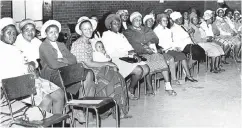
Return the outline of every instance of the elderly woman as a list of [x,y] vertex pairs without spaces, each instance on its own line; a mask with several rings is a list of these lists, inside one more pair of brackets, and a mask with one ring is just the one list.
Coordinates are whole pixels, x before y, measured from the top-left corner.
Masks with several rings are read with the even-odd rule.
[[182,65],[186,73],[186,76],[185,81],[189,80],[189,81],[193,82],[197,82],[198,81],[192,78],[188,68],[188,64],[187,63],[185,54],[181,52],[175,50],[173,46],[171,45],[173,44],[172,39],[172,34],[171,30],[167,28],[168,22],[168,16],[165,14],[158,14],[157,17],[157,23],[159,23],[157,27],[154,30],[159,39],[159,47],[160,45],[163,49],[162,50],[166,53],[174,57],[175,61],[176,62],[181,61],[182,63]]
[[207,9],[204,13],[204,17],[203,15],[204,20],[201,24],[201,25],[198,24],[199,20],[198,17],[194,16],[195,17],[191,17],[191,26],[195,31],[191,36],[196,43],[204,49],[209,57],[211,57],[211,62],[210,66],[211,66],[210,72],[217,73],[224,70],[219,67],[220,61],[220,56],[224,55],[224,51],[223,50],[220,46],[216,44],[214,39],[214,35],[212,31],[212,25],[211,27],[212,21],[212,11],[208,10]]
[[204,49],[203,49],[199,46],[198,45],[194,45],[195,42],[192,41],[189,34],[182,25],[182,14],[181,16],[180,12],[173,12],[171,15],[171,17],[174,22],[173,27],[172,25],[171,29],[173,36],[173,45],[178,51],[182,51],[186,54],[190,53],[191,51],[192,55],[192,59],[195,60],[200,61],[205,60],[205,53]]
[[[117,64],[119,71],[122,75],[122,76],[126,77],[131,74],[131,83],[129,87],[130,93],[132,93],[128,95],[134,95],[135,86],[136,86],[138,82],[142,77],[146,77],[147,79],[146,78],[148,85],[148,94],[153,94],[153,93],[150,76],[148,75],[150,70],[148,66],[143,62],[135,63],[130,63],[120,60],[119,58],[127,56],[133,54],[135,54],[134,50],[126,38],[122,33],[118,33],[121,26],[121,20],[118,15],[112,14],[111,14],[106,18],[105,22],[105,26],[109,30],[103,33],[103,35],[102,40],[106,49],[107,52],[110,56],[115,64]],[[142,74],[139,73],[141,70]]]
[[[241,42],[238,35],[237,34],[230,26],[225,20],[224,18],[225,10],[224,8],[219,8],[216,10],[217,16],[215,22],[215,23],[218,28],[220,32],[220,35],[216,38],[215,38],[217,42],[223,46],[224,47],[225,55],[227,55],[228,54],[230,49],[227,47],[232,47],[230,48],[234,49],[234,56],[237,61],[241,61],[241,59],[238,54],[241,47]],[[224,57],[224,63],[227,63]]]
[[[17,47],[13,45],[16,39],[17,35],[17,31],[15,25],[15,23],[12,18],[4,18],[0,19],[0,33],[1,37],[0,46],[0,54],[1,58],[9,58],[1,60],[0,67],[1,72],[0,75],[0,86],[2,86],[1,81],[6,78],[15,77],[31,73],[32,74],[37,75],[34,71],[33,65],[30,65],[34,63],[32,63],[24,61],[24,60],[23,56],[21,52]],[[35,102],[42,110],[49,111],[50,109],[49,105],[50,107],[53,103],[53,113],[57,113],[61,114],[64,106],[64,92],[59,88],[55,85],[46,80],[39,78],[35,77],[35,84],[37,91],[37,95],[35,95]],[[30,103],[30,98],[28,98],[26,99],[20,100],[23,102],[16,101],[16,102],[12,104],[13,111],[14,111],[18,110],[26,105],[21,102]],[[1,112],[5,112],[7,113],[9,112],[9,108],[5,104],[7,103],[5,97],[1,97]],[[1,123],[5,124],[8,121],[3,119],[10,119],[10,116],[4,115],[3,117],[1,114]],[[19,112],[23,114],[23,111]],[[41,88],[39,87],[42,86]],[[37,113],[32,113],[35,114]]]
[[17,36],[16,42],[14,44],[23,54],[24,55],[27,62],[33,61],[34,63],[35,61],[35,68],[39,67],[38,66],[37,58],[38,60],[39,58],[39,48],[42,42],[37,38],[35,37],[36,33],[36,25],[34,21],[30,19],[25,19],[21,21],[19,25],[19,29],[21,33]]
[[[96,75],[101,71],[102,67],[106,67],[107,66],[113,68],[117,68],[116,64],[113,64],[115,63],[109,61],[107,62],[97,62],[93,60],[93,49],[90,41],[93,41],[89,39],[91,39],[93,32],[93,24],[92,20],[88,19],[84,19],[81,17],[80,17],[77,24],[75,28],[76,32],[80,35],[80,39],[79,37],[73,44],[73,48],[72,46],[71,53],[72,53],[76,56],[78,64],[79,63],[83,63],[85,67],[93,70],[95,75]],[[112,84],[110,84],[107,86],[107,95],[109,96],[113,94],[120,94],[119,97],[115,97],[120,108],[120,118],[128,118],[131,116],[128,116],[128,103],[127,105],[128,99],[125,98],[127,94],[126,93],[125,94],[126,90],[115,90],[115,89]],[[137,70],[136,73],[140,75],[143,73],[139,70]],[[122,84],[123,88],[125,88],[126,84]],[[117,74],[118,74],[118,72],[114,71],[114,75]],[[118,79],[122,79],[121,74]],[[95,87],[98,88],[99,86]]]
[[[42,68],[41,73],[41,77],[42,77],[56,84],[60,87],[61,87],[60,79],[58,75],[58,68],[74,64],[77,64],[75,56],[69,52],[69,51],[63,43],[57,42],[58,35],[61,30],[61,25],[58,21],[54,20],[49,20],[42,26],[41,33],[42,38],[46,38],[41,45],[39,51],[40,49],[40,56]],[[93,96],[94,94],[94,90],[92,90],[92,86],[94,85],[93,76],[93,74],[91,70],[85,70],[86,78],[84,82],[85,91],[88,96]],[[76,84],[67,88],[67,92],[74,94],[80,93],[81,84]]]
[[153,14],[149,14],[147,15],[143,18],[143,22],[144,26],[145,26],[151,29],[154,29],[155,25],[154,27],[155,23],[155,18]]
[[154,53],[154,51],[148,46],[151,44],[158,44],[159,40],[157,36],[155,34],[150,28],[144,27],[142,25],[142,15],[138,12],[133,12],[130,16],[130,21],[132,22],[132,26],[128,29],[124,31],[124,35],[132,46],[137,54],[144,56],[147,60],[147,62],[146,62],[150,68],[150,72],[152,72],[155,70],[161,70],[165,80],[165,89],[168,94],[171,95],[175,96],[177,94],[176,93],[172,88],[171,83],[170,85],[169,71],[168,66],[165,59],[163,55],[158,53]]

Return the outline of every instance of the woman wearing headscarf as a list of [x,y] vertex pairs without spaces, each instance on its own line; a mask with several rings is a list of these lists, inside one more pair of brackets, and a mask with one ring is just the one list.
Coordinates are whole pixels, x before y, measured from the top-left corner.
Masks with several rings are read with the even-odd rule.
[[[108,54],[109,54],[112,59],[113,62],[118,65],[119,71],[123,77],[131,76],[131,82],[129,88],[129,93],[134,94],[135,87],[140,79],[142,79],[142,77],[146,77],[147,83],[148,94],[153,94],[153,91],[151,83],[151,79],[149,75],[149,70],[150,70],[147,64],[143,62],[134,63],[130,63],[120,60],[119,58],[127,56],[132,54],[135,55],[134,49],[132,47],[129,43],[125,36],[121,33],[119,33],[119,29],[121,28],[121,20],[118,15],[112,14],[111,14],[106,18],[105,23],[105,25],[108,30],[103,33],[102,41]],[[136,70],[140,70],[144,73],[140,74],[137,74]]]
[[129,14],[128,10],[119,10],[115,13],[120,16],[121,22],[121,28],[120,30],[121,34],[124,30],[128,29],[129,25],[130,27],[130,21],[128,20],[129,18]]
[[147,64],[150,68],[150,72],[152,72],[155,70],[161,70],[165,80],[165,89],[168,94],[171,95],[175,96],[177,94],[176,93],[173,89],[170,83],[169,71],[168,66],[165,59],[163,55],[158,53],[154,53],[154,51],[148,46],[151,44],[157,44],[159,43],[159,39],[158,38],[155,34],[152,29],[145,27],[142,26],[142,15],[138,12],[133,12],[130,16],[130,20],[132,24],[132,26],[128,29],[124,31],[124,35],[132,46],[137,54],[144,56],[147,60],[146,62]]
[[[80,17],[76,25],[75,30],[80,36],[73,44],[73,46],[71,50],[71,53],[75,55],[78,63],[83,63],[84,67],[90,69],[92,69],[96,77],[99,73],[103,68],[103,67],[107,67],[113,69],[113,68],[117,69],[118,68],[116,64],[112,62],[108,61],[109,62],[97,62],[93,60],[93,48],[90,41],[96,41],[94,40],[90,40],[92,36],[93,32],[93,21],[90,19],[86,19],[82,17]],[[107,96],[114,96],[115,99],[120,108],[120,118],[130,118],[130,116],[128,116],[128,98],[126,98],[127,93],[126,86],[125,82],[121,84],[119,82],[118,85],[120,86],[116,86],[116,83],[105,85]],[[115,75],[117,79],[124,81],[122,76],[119,72],[115,71],[113,71],[113,75]],[[142,70],[137,70],[136,74],[140,75],[142,74]],[[104,81],[95,81],[97,82],[101,85],[103,85],[102,82]],[[98,89],[102,86],[98,86],[97,85],[96,90]],[[122,89],[117,90],[116,88],[120,88],[122,85]],[[131,97],[134,98],[136,97]]]
[[187,62],[185,54],[181,52],[175,50],[173,46],[172,38],[172,34],[171,30],[167,28],[168,22],[168,16],[165,14],[158,14],[157,17],[157,21],[158,25],[157,26],[154,30],[155,33],[159,39],[159,44],[157,45],[161,46],[164,52],[174,57],[175,61],[176,62],[181,61],[182,63],[182,65],[186,73],[186,76],[185,81],[189,80],[189,81],[193,82],[197,82],[197,80],[193,79],[191,76],[190,71],[189,71]]
[[155,18],[153,14],[147,14],[149,15],[145,15],[144,19],[143,17],[143,22],[144,26],[145,26],[153,30],[155,26]]
[[[215,38],[216,41],[224,47],[225,55],[229,54],[230,48],[234,49],[234,56],[237,61],[241,61],[241,59],[238,54],[241,47],[241,41],[239,40],[239,36],[237,34],[230,26],[225,20],[224,18],[225,12],[225,8],[218,8],[216,11],[217,16],[215,22],[215,23],[218,28],[220,32],[220,35]],[[227,64],[227,62],[225,60],[226,56],[225,58],[224,56],[223,63]]]
[[212,11],[208,10],[206,10],[203,17],[204,21],[201,24],[201,25],[198,24],[199,20],[197,16],[191,17],[191,26],[195,31],[191,36],[195,42],[205,50],[207,54],[207,56],[211,57],[211,61],[210,68],[211,66],[210,72],[217,73],[224,70],[219,67],[220,61],[220,57],[225,54],[224,53],[223,49],[218,45],[216,44],[214,39],[214,35],[212,31],[212,25],[211,27],[212,21]]

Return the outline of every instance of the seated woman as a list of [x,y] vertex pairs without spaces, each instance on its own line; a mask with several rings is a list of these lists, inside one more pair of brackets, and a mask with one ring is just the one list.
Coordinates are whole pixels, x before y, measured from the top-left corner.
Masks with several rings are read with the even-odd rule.
[[147,15],[143,18],[143,22],[144,26],[145,26],[153,30],[155,26],[155,19],[154,15],[150,14],[148,15]]
[[181,61],[182,63],[182,65],[186,73],[186,76],[185,81],[189,80],[189,81],[193,82],[197,82],[198,81],[192,78],[188,68],[188,66],[185,54],[181,52],[176,51],[172,45],[173,44],[172,39],[172,34],[171,30],[167,28],[168,22],[168,16],[165,14],[158,14],[157,17],[157,21],[158,25],[157,26],[154,30],[155,33],[159,39],[159,47],[160,45],[163,49],[161,50],[168,54],[174,57],[175,62]]
[[[90,40],[92,36],[93,32],[92,20],[88,19],[86,19],[82,20],[82,17],[80,17],[77,24],[75,28],[77,34],[78,33],[80,36],[80,38],[79,38],[74,42],[72,46],[71,53],[75,55],[78,63],[83,63],[85,68],[91,69],[94,71],[95,77],[101,71],[102,67],[107,66],[113,68],[117,68],[116,64],[113,64],[115,63],[109,61],[107,62],[97,62],[93,61],[93,49]],[[115,88],[114,88],[112,84],[109,85],[111,86],[106,86],[107,88],[107,95],[110,96],[110,94],[121,94],[120,97],[115,97],[120,108],[120,118],[127,118],[131,117],[127,115],[128,113],[128,109],[127,111],[128,105],[128,98],[124,98],[126,95],[126,90],[118,90],[114,91]],[[137,74],[141,75],[142,72],[141,71],[137,71]],[[125,87],[122,86],[127,86],[123,84],[121,85],[124,89]],[[114,72],[114,74],[118,74],[118,72]],[[120,74],[119,79],[122,79]],[[99,87],[98,85],[97,88]]]
[[242,33],[242,18],[240,17],[240,13],[237,9],[236,11],[235,9],[232,21],[235,26],[235,28],[240,36],[240,40],[241,39]]
[[177,50],[180,51],[185,52],[183,53],[187,54],[191,53],[192,55],[192,59],[194,60],[201,61],[205,60],[205,53],[204,49],[197,45],[193,45],[196,43],[191,40],[190,35],[192,33],[188,33],[184,27],[182,26],[181,26],[183,21],[182,20],[182,14],[181,16],[180,12],[174,12],[170,15],[174,23],[172,27],[171,27],[173,42],[173,46],[176,47]]
[[[17,31],[16,29],[14,20],[11,18],[2,18],[0,21],[1,40],[0,43],[0,57],[4,60],[1,60],[0,67],[1,72],[0,75],[0,86],[2,85],[1,83],[2,79],[19,76],[30,73],[37,75],[34,71],[33,62],[27,62],[25,61],[21,52],[16,46],[12,46],[15,41],[17,36]],[[35,85],[37,89],[37,95],[35,95],[35,102],[42,110],[49,111],[50,107],[53,103],[53,113],[57,113],[61,114],[64,106],[64,92],[60,88],[46,80],[39,78],[35,77]],[[12,105],[14,111],[15,110],[18,109],[26,105],[21,103],[17,101]],[[1,107],[1,111],[8,112],[9,112],[9,108],[7,108],[3,105]],[[23,102],[31,103],[29,99],[24,99]],[[1,97],[1,106],[5,99]],[[43,89],[38,87],[43,86]],[[8,58],[9,59],[4,59],[4,58]]]
[[219,67],[220,63],[220,56],[224,55],[224,51],[223,50],[220,46],[216,44],[214,39],[214,35],[212,31],[212,25],[211,27],[212,21],[212,11],[208,10],[206,10],[203,17],[204,21],[203,21],[200,26],[198,23],[199,21],[198,17],[194,16],[195,17],[191,17],[191,27],[196,31],[191,36],[194,41],[205,50],[208,56],[211,57],[211,62],[210,66],[211,66],[210,72],[217,73],[224,70]]
[[[69,51],[63,43],[57,42],[58,35],[61,30],[61,25],[58,21],[52,20],[48,20],[50,21],[45,22],[41,29],[41,37],[46,38],[44,41],[41,45],[39,50],[40,52],[40,56],[42,68],[41,73],[41,77],[45,79],[49,80],[54,83],[58,86],[61,87],[60,79],[58,75],[58,68],[66,66],[73,64],[76,64],[76,59],[74,55],[69,52]],[[92,71],[90,70],[85,70],[86,78],[84,82],[84,87],[86,91],[86,95],[91,96],[95,95],[94,94],[94,90],[92,87],[94,86],[93,75]],[[68,87],[66,91],[73,94],[77,94],[79,92],[79,97],[81,97],[81,94],[79,90],[81,89],[81,84],[76,84],[69,87]]]
[[[106,18],[105,23],[105,25],[108,30],[103,33],[103,35],[102,40],[105,46],[107,52],[110,56],[111,57],[113,62],[118,66],[119,70],[119,71],[124,78],[131,76],[131,82],[129,88],[130,95],[132,95],[131,97],[133,96],[135,91],[135,87],[140,79],[142,79],[142,77],[146,77],[147,82],[148,84],[147,88],[148,92],[148,94],[153,94],[153,91],[149,74],[149,67],[143,62],[133,63],[129,63],[119,59],[119,58],[124,57],[135,54],[135,53],[132,47],[129,43],[125,36],[121,33],[119,33],[119,31],[121,27],[121,20],[118,15],[112,14],[111,14]],[[139,71],[140,72],[142,73],[140,75]]]
[[28,62],[32,61],[35,62],[35,68],[36,68],[40,67],[38,65],[37,59],[39,59],[39,48],[42,42],[37,38],[35,37],[36,35],[36,25],[34,21],[30,19],[25,19],[21,21],[19,25],[20,34],[18,35],[16,40],[14,44],[12,45],[14,45],[22,52],[25,57],[26,61]]
[[[216,10],[217,16],[215,22],[215,23],[218,28],[220,32],[220,35],[215,38],[215,39],[220,45],[224,47],[225,55],[229,54],[230,48],[234,49],[234,56],[237,61],[241,61],[241,58],[238,57],[239,50],[241,49],[241,42],[238,35],[237,34],[229,25],[225,20],[224,17],[225,13],[225,9],[221,8],[219,8]],[[223,62],[226,64],[228,63],[225,60],[225,56]]]
[[149,49],[149,45],[152,44],[158,44],[159,40],[157,36],[155,34],[150,28],[144,27],[142,25],[142,15],[138,12],[133,12],[130,16],[130,21],[132,22],[132,26],[126,30],[124,31],[124,35],[127,39],[131,45],[134,49],[137,54],[144,56],[147,60],[146,62],[147,64],[150,68],[150,72],[152,72],[156,70],[161,70],[165,80],[165,89],[168,94],[174,96],[176,95],[176,93],[173,89],[170,83],[169,71],[168,66],[165,59],[163,55],[158,53],[154,53],[150,47]]

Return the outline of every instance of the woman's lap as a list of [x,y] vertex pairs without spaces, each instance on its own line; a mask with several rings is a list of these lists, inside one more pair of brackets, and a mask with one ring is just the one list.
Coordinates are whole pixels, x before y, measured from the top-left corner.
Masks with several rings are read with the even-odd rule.
[[186,57],[184,53],[171,50],[170,50],[166,53],[170,55],[174,58],[174,60],[175,62],[186,59]]
[[200,46],[204,49],[208,56],[214,56],[212,57],[220,56],[221,55],[221,51],[217,50],[219,49],[213,45],[209,43],[199,43],[199,47]]
[[165,59],[163,55],[158,53],[150,55],[143,55],[147,60],[146,62],[147,64],[150,68],[150,72],[153,72],[154,70],[161,69],[168,70],[168,67]]

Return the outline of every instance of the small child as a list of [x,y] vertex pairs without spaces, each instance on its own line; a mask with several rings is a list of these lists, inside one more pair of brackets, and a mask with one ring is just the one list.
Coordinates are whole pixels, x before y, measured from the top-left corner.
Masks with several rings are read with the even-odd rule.
[[94,46],[95,48],[93,54],[93,60],[97,62],[106,62],[111,61],[111,59],[109,55],[107,55],[103,44],[101,41],[97,41]]

